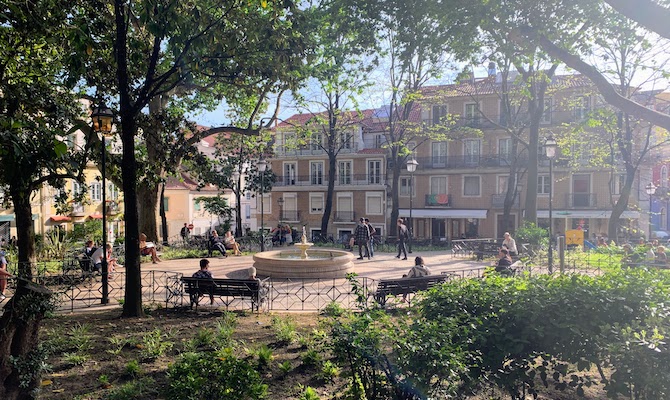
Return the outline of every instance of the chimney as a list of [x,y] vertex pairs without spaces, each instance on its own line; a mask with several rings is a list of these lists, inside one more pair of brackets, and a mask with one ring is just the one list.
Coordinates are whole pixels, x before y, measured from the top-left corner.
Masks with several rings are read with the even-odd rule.
[[495,77],[497,74],[496,68],[496,64],[493,62],[489,62],[488,67],[488,76],[491,77]]

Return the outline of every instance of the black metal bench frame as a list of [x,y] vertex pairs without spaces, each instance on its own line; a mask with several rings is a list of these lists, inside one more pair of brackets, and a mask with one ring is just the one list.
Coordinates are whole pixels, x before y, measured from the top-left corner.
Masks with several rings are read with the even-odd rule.
[[224,279],[220,278],[208,279],[189,277],[182,277],[181,280],[183,284],[184,292],[188,294],[191,309],[195,303],[196,310],[202,297],[219,297],[227,308],[236,300],[251,300],[251,310],[259,311],[263,303],[268,301],[269,278],[262,280]]
[[448,281],[453,277],[451,274],[442,274],[440,275],[431,275],[423,277],[415,278],[383,279],[378,282],[377,289],[373,295],[376,302],[382,306],[386,304],[388,295],[403,295],[414,294],[419,291],[423,291]]

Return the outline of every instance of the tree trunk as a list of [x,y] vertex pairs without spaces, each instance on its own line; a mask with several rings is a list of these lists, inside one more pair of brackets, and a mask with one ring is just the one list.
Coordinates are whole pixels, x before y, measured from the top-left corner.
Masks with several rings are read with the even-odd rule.
[[161,184],[160,199],[160,213],[161,223],[162,227],[161,234],[163,238],[163,244],[168,246],[169,242],[169,234],[168,230],[166,214],[165,205],[165,195],[164,197],[165,189],[165,183]]
[[620,218],[624,211],[628,208],[628,204],[637,168],[636,168],[628,164],[626,166],[626,178],[624,186],[621,189],[620,195],[612,210],[612,212],[609,220],[608,233],[608,238],[615,240],[616,244],[622,242],[618,236],[619,231],[618,229],[620,222]]
[[158,242],[158,231],[156,217],[156,212],[158,208],[158,202],[159,194],[158,185],[148,184],[146,183],[137,187],[137,195],[138,201],[137,206],[139,214],[138,224],[140,233],[144,233],[147,237],[149,241]]
[[[396,222],[399,216],[399,183],[402,157],[398,156],[396,151],[392,151],[391,159],[393,160],[392,174],[391,181],[391,198],[392,208],[391,215],[389,223],[389,234],[393,231],[396,235],[397,238],[399,234],[396,227],[397,226]],[[394,227],[392,231],[392,227]]]
[[334,193],[335,182],[336,172],[336,154],[329,152],[328,155],[329,156],[328,161],[329,166],[328,177],[328,188],[327,190],[324,208],[321,224],[321,235],[327,235],[330,218],[332,213]]
[[[18,248],[18,274],[19,278],[17,290],[12,299],[4,306],[4,313],[0,321],[0,398],[8,400],[34,398],[33,390],[38,387],[40,376],[40,365],[28,362],[38,356],[38,334],[41,321],[50,307],[51,292],[47,289],[31,283],[35,259],[34,232],[30,199],[32,191],[29,187],[12,191],[12,196],[16,217]],[[16,359],[27,362],[26,367],[28,371],[23,371],[13,368],[10,358]],[[29,371],[35,375],[24,375]]]

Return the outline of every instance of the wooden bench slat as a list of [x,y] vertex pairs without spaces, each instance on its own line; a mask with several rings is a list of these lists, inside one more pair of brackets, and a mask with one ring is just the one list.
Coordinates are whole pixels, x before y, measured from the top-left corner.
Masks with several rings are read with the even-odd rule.
[[245,299],[251,299],[253,308],[259,309],[261,301],[266,300],[267,293],[263,293],[263,289],[268,286],[269,278],[262,280],[251,280],[229,279],[217,278],[209,279],[189,277],[182,277],[185,293],[189,294],[191,307],[195,304],[197,307],[202,296],[210,296],[229,297]]
[[412,294],[420,291],[427,290],[435,286],[448,281],[452,275],[444,274],[442,275],[433,275],[417,278],[384,279],[379,281],[377,287],[374,297],[379,304],[384,305],[386,301],[387,296],[392,295],[401,295]]

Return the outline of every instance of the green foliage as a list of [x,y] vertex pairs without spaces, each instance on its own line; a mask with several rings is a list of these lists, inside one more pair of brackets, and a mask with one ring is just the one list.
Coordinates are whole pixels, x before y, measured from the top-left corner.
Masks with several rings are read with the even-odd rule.
[[62,359],[65,364],[72,367],[74,366],[78,366],[82,365],[90,359],[90,355],[86,354],[74,353],[63,353],[63,357]]
[[111,354],[114,355],[119,355],[122,351],[125,346],[129,343],[128,339],[120,337],[112,337],[108,339],[110,343],[110,347],[106,351]]
[[298,388],[300,392],[298,399],[301,400],[320,400],[320,398],[317,393],[315,389],[309,386],[305,386],[299,383]]
[[9,355],[9,361],[12,368],[17,371],[19,381],[18,384],[20,388],[29,388],[35,382],[36,382],[43,373],[49,371],[51,367],[47,363],[48,351],[43,345],[38,344],[36,348],[26,353],[25,355],[16,357]]
[[279,369],[282,374],[287,375],[293,368],[291,361],[287,360],[279,364]]
[[143,361],[151,361],[164,355],[167,351],[171,350],[174,344],[170,339],[170,335],[164,333],[159,329],[157,328],[152,331],[144,335],[141,347],[140,356]]
[[250,353],[258,358],[257,363],[257,369],[260,371],[267,369],[271,364],[274,357],[272,349],[265,345],[263,345],[258,348],[250,352]]
[[278,342],[284,344],[291,344],[297,339],[298,335],[297,330],[297,326],[295,320],[290,317],[280,318],[276,316],[272,318],[271,325],[272,329],[274,332]]
[[128,382],[117,388],[111,390],[103,396],[103,400],[141,400],[157,395],[156,385],[153,379],[145,376],[144,378]]
[[73,242],[84,242],[89,239],[94,241],[96,243],[102,243],[102,224],[101,220],[95,219],[88,219],[82,224],[74,224],[72,231],[68,232],[68,239]]
[[339,317],[345,314],[347,311],[341,304],[335,301],[334,301],[332,302],[331,302],[325,307],[321,310],[320,314],[327,317]]
[[136,360],[130,360],[126,365],[124,371],[124,375],[132,378],[136,378],[140,375],[142,371],[139,362]]
[[524,221],[522,225],[516,232],[516,240],[519,244],[523,243],[527,243],[533,246],[548,246],[548,232],[546,229],[539,227],[535,224],[531,222]]
[[98,382],[104,387],[108,387],[110,384],[109,377],[105,374],[103,374],[98,377]]
[[318,350],[313,348],[309,348],[301,355],[301,359],[303,364],[307,366],[318,366],[322,359],[322,357]]
[[324,381],[331,382],[340,375],[341,370],[336,364],[329,360],[327,360],[322,363],[320,373],[319,371],[318,377]]
[[267,385],[263,384],[260,375],[247,361],[241,360],[228,353],[218,354],[208,352],[206,353],[186,353],[174,364],[169,367],[167,372],[168,386],[166,393],[167,399],[181,400],[212,399],[226,400],[259,399],[265,398],[267,394]]

